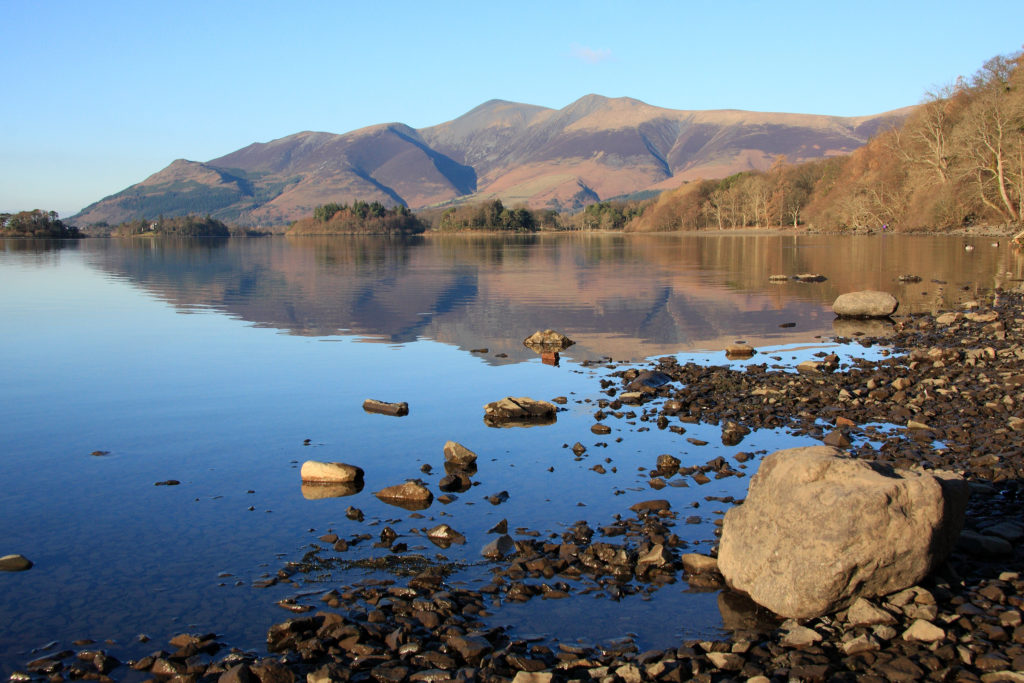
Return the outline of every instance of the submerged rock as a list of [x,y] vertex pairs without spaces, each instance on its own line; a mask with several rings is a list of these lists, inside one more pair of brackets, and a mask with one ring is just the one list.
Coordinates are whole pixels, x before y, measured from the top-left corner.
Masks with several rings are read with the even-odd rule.
[[887,594],[918,582],[950,552],[963,524],[967,493],[966,482],[952,474],[895,470],[840,456],[836,449],[823,446],[782,450],[767,456],[752,480],[746,501],[725,514],[718,560],[720,570],[730,586],[749,594],[755,601],[780,615],[795,618],[815,617],[848,604],[853,599]]

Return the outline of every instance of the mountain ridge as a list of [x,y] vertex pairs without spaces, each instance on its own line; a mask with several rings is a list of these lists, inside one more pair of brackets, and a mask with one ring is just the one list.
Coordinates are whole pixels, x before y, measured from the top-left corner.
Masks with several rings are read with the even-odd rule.
[[587,94],[559,110],[494,98],[449,121],[418,129],[399,122],[381,123],[339,134],[321,131],[303,131],[266,142],[256,142],[205,163],[180,159],[142,181],[88,206],[71,219],[80,225],[118,222],[163,214],[204,213],[245,226],[278,226],[307,215],[319,204],[363,200],[406,205],[414,209],[459,202],[499,198],[505,203],[573,211],[591,202],[637,192],[670,189],[692,179],[721,177],[745,170],[766,170],[780,154],[793,163],[850,153],[878,131],[902,121],[913,107],[856,117],[734,110],[676,110],[657,107],[633,98]]

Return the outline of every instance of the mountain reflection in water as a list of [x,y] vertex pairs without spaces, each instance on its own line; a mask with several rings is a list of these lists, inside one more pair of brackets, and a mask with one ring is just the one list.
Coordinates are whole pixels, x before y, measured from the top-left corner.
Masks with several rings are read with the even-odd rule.
[[[521,340],[537,329],[556,328],[579,342],[563,354],[575,360],[607,356],[627,361],[679,351],[717,350],[740,337],[753,344],[784,344],[819,335],[848,334],[859,327],[834,329],[830,304],[839,293],[863,289],[889,290],[901,300],[900,313],[948,308],[1022,276],[1021,255],[1008,247],[963,251],[961,238],[913,236],[669,235],[573,235],[525,236],[457,235],[420,238],[343,237],[165,241],[91,241],[85,245],[90,263],[138,285],[183,311],[213,308],[256,325],[308,336],[356,335],[370,342],[405,343],[424,337],[469,350],[487,347],[489,362],[515,362],[534,357]],[[769,282],[770,275],[824,274],[825,282]],[[910,273],[923,278],[917,283],[900,283],[897,276]]]

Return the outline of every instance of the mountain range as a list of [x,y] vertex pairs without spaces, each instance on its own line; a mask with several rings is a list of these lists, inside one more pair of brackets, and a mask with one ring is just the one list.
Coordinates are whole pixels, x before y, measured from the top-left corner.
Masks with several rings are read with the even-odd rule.
[[573,211],[595,201],[674,188],[689,180],[723,177],[745,170],[765,170],[780,156],[793,163],[850,153],[881,129],[901,123],[910,107],[861,118],[731,110],[687,111],[655,107],[635,99],[588,95],[559,110],[493,99],[451,121],[417,130],[401,123],[380,124],[345,133],[302,132],[265,143],[256,143],[205,163],[179,159],[143,181],[88,206],[70,220],[78,226],[198,212],[245,226],[276,226],[311,214],[315,206],[329,202],[376,201],[419,209],[453,203],[500,198],[505,204]]

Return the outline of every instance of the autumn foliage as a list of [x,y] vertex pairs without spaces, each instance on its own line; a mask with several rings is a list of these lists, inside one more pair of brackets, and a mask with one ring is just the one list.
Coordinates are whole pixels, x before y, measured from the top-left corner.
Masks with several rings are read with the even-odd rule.
[[625,229],[640,231],[711,229],[771,226],[810,226],[833,230],[889,227],[896,230],[953,229],[978,224],[1020,225],[1024,216],[1024,56],[1020,54],[991,58],[975,75],[928,95],[901,127],[885,130],[851,155],[793,166],[780,157],[768,172],[744,172],[724,179],[694,182],[662,195]]

